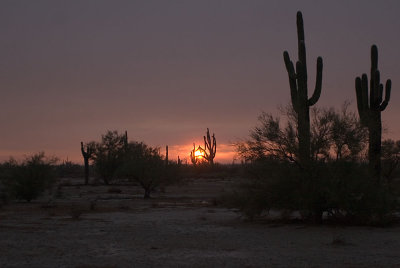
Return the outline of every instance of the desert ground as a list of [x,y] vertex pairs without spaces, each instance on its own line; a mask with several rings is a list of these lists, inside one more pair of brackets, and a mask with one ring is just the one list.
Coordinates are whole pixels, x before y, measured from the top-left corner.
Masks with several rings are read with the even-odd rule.
[[82,185],[83,179],[63,179],[58,189],[36,201],[30,203],[20,202],[12,202],[0,208],[0,267],[60,267],[101,268],[110,267],[400,267],[400,226],[384,228],[294,224],[272,221],[245,221],[237,211],[219,206],[217,201],[220,194],[230,189],[233,179],[221,178],[187,179],[180,185],[166,188],[165,191],[155,193],[151,199],[143,200],[141,188],[132,185],[90,186]]

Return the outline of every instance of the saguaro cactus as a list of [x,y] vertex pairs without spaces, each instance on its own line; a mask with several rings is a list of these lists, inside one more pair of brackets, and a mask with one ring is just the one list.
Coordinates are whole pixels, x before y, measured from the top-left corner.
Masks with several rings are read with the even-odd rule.
[[369,100],[368,99],[368,79],[367,74],[364,73],[361,78],[357,76],[355,83],[357,102],[357,107],[361,122],[364,126],[368,128],[369,134],[369,149],[368,153],[370,170],[379,180],[381,171],[381,135],[382,131],[381,112],[384,111],[387,106],[390,99],[391,89],[391,81],[389,78],[386,82],[385,93],[385,98],[383,101],[383,94],[384,88],[380,81],[380,73],[378,69],[378,51],[376,45],[371,46],[371,64],[370,77]]
[[196,165],[198,160],[198,159],[195,154],[196,150],[195,143],[193,143],[193,149],[190,154],[190,158],[193,165]]
[[81,149],[82,155],[84,159],[85,177],[85,185],[87,185],[89,181],[89,160],[93,153],[92,147],[90,145],[86,145],[86,152],[83,143],[84,142],[81,142]]
[[168,157],[168,145],[166,145],[166,152],[165,161],[165,165],[168,166],[168,160],[169,162]]
[[209,129],[207,128],[206,136],[203,136],[204,140],[204,149],[205,153],[204,158],[212,165],[214,164],[213,159],[215,158],[216,152],[216,140],[214,132],[212,136],[210,136]]
[[128,150],[128,135],[127,131],[125,131],[124,138],[124,146],[125,150]]
[[288,52],[286,50],[283,55],[286,68],[288,72],[292,104],[293,108],[297,115],[299,148],[299,155],[298,155],[300,164],[304,167],[309,163],[310,157],[310,126],[309,107],[315,104],[318,100],[321,94],[323,62],[321,57],[318,57],[317,62],[317,69],[315,90],[311,98],[308,98],[307,76],[306,53],[304,34],[304,28],[303,23],[302,14],[299,10],[297,13],[297,24],[298,46],[298,60],[296,63],[296,71],[293,63],[290,59]]

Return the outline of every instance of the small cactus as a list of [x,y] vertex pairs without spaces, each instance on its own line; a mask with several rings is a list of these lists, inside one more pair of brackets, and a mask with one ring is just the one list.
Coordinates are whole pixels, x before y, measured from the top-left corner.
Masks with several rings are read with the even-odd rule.
[[385,110],[390,100],[391,88],[391,81],[389,78],[386,82],[385,91],[385,98],[383,99],[384,86],[380,82],[380,73],[378,69],[378,51],[376,45],[371,46],[371,63],[369,97],[368,96],[368,79],[367,74],[363,74],[361,77],[357,77],[355,81],[358,113],[359,113],[361,123],[368,128],[369,136],[369,149],[368,153],[370,169],[374,176],[379,179],[381,174],[381,139],[382,133],[381,112]]

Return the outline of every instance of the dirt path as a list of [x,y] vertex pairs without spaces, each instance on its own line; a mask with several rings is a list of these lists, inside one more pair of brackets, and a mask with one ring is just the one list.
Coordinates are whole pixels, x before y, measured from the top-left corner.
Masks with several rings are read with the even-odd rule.
[[[183,189],[175,189],[185,193],[186,198],[176,199],[174,189],[149,201],[137,199],[103,200],[97,202],[95,210],[90,210],[88,201],[82,191],[104,192],[104,188],[95,190],[82,187],[65,190],[67,197],[59,202],[57,206],[44,208],[42,201],[31,204],[12,204],[0,210],[0,267],[400,267],[400,228],[334,227],[324,227],[293,225],[270,225],[244,222],[238,218],[238,214],[228,209],[213,207],[210,203],[211,193],[203,201],[201,191],[203,184],[198,185],[189,184]],[[199,189],[190,197],[191,189]],[[78,207],[81,214],[75,215]],[[74,206],[66,206],[72,202]]]

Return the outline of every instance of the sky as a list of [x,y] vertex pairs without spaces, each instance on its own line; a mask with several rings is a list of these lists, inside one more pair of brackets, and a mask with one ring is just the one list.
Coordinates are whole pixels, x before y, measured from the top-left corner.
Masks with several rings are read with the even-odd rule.
[[361,0],[314,1],[256,0],[243,1],[235,0],[157,0],[136,1],[70,0],[1,0],[0,5],[0,148],[0,160],[4,161],[13,156],[17,158],[41,151],[56,156],[61,160],[81,162],[80,142],[99,141],[106,130],[128,131],[129,140],[142,141],[152,146],[170,146],[170,159],[188,157],[194,142],[200,145],[207,128],[217,137],[216,162],[233,162],[234,150],[231,144],[248,136],[249,132],[257,123],[257,117],[262,111],[278,114],[277,107],[290,102],[289,84],[282,54],[286,49],[294,61],[297,57],[296,12],[302,10],[305,30],[310,97],[315,83],[316,57],[321,56],[324,62],[322,92],[317,107],[340,107],[344,101],[352,101],[351,109],[356,110],[354,79],[364,73],[369,73],[371,44],[377,44],[379,53],[379,66],[382,81],[392,79],[392,95],[389,105],[382,114],[383,123],[387,129],[384,138],[400,139],[399,113],[400,109],[399,87],[400,83],[400,0],[369,1]]

